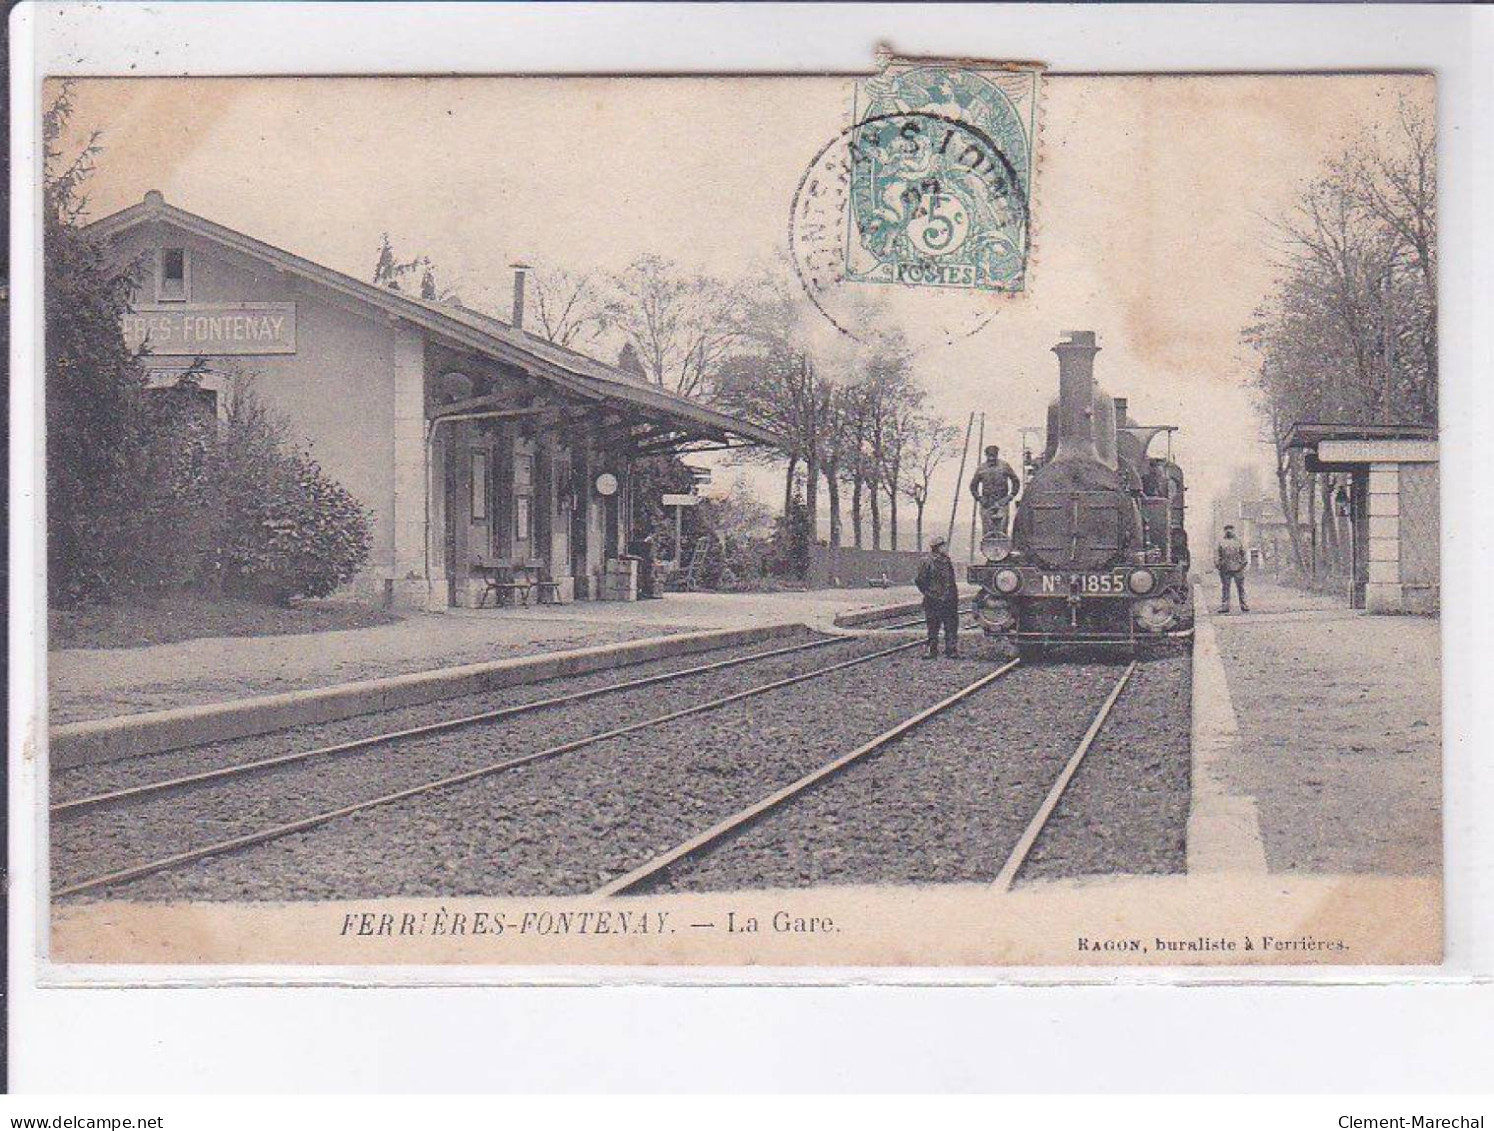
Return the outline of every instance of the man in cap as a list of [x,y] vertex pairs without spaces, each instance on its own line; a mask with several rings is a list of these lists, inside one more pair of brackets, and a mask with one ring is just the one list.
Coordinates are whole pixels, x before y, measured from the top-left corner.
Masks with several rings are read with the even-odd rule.
[[1010,465],[999,456],[999,446],[992,445],[985,448],[985,461],[977,470],[970,484],[970,490],[981,510],[983,538],[995,534],[1007,534],[1010,503],[1020,489],[1020,479]]
[[937,658],[940,627],[944,632],[945,656],[958,657],[958,592],[954,566],[947,552],[947,539],[937,536],[930,544],[930,552],[920,564],[914,581],[922,595],[928,634],[927,659]]
[[1234,525],[1226,525],[1221,539],[1216,548],[1216,565],[1221,581],[1221,600],[1220,613],[1229,613],[1230,607],[1232,582],[1238,594],[1241,612],[1249,612],[1244,583],[1244,573],[1247,562],[1247,555],[1244,546],[1236,536]]

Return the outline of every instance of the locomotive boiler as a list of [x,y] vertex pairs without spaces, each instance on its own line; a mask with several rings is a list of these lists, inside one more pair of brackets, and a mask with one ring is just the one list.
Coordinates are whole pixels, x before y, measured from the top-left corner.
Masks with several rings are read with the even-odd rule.
[[[1140,425],[1129,417],[1127,401],[1101,392],[1094,379],[1095,334],[1079,330],[1053,348],[1059,359],[1059,396],[1048,408],[1045,451],[1031,460],[1009,535],[990,533],[980,545],[985,564],[968,566],[968,580],[981,587],[973,605],[985,634],[1011,641],[1023,655],[1033,655],[1059,644],[1105,645],[1142,653],[1193,635],[1193,609],[1184,518],[1184,476],[1171,456],[1172,425]],[[1149,454],[1159,435],[1167,437],[1166,454]]]

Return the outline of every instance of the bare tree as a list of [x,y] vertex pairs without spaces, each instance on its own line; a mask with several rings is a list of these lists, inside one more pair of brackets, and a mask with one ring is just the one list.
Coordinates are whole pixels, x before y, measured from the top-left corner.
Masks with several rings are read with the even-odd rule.
[[461,305],[460,298],[453,287],[443,285],[438,281],[436,269],[431,258],[426,255],[419,255],[403,261],[395,254],[388,231],[382,233],[373,276],[374,284],[396,292],[408,293],[425,300]]
[[915,506],[915,547],[920,553],[923,549],[923,531],[925,510],[934,476],[940,464],[953,453],[959,430],[939,418],[915,417],[908,432],[905,457],[912,472],[901,484],[901,491]]
[[1403,101],[1398,108],[1398,120],[1394,140],[1377,138],[1354,147],[1341,169],[1361,210],[1380,224],[1397,252],[1404,254],[1407,267],[1416,273],[1419,285],[1412,292],[1421,300],[1411,314],[1416,324],[1418,345],[1426,371],[1435,377],[1437,371],[1436,210],[1435,130],[1426,114]]
[[[889,504],[889,519],[896,520],[897,478],[900,472],[904,422],[921,403],[925,394],[913,381],[908,354],[896,343],[880,343],[871,350],[867,359],[863,386],[865,401],[865,464],[873,548],[880,549],[883,544],[882,500],[885,494]],[[896,536],[894,532],[891,546],[896,549]]]
[[[716,401],[721,408],[767,427],[783,438],[783,448],[776,450],[760,448],[745,450],[742,458],[755,462],[785,462],[784,513],[788,514],[799,469],[805,468],[811,481],[818,479],[820,464],[817,450],[822,430],[818,417],[820,392],[815,371],[806,354],[785,341],[763,342],[754,350],[731,357],[721,368]],[[817,486],[807,483],[806,504],[812,495],[817,501]]]
[[657,255],[644,255],[614,279],[608,305],[610,322],[632,345],[647,377],[654,383],[682,396],[712,397],[717,373],[744,335],[745,292],[742,286],[730,286],[710,277],[686,271]]
[[534,300],[531,308],[536,319],[538,335],[559,346],[571,348],[594,341],[607,327],[617,311],[604,292],[605,284],[593,275],[573,273],[563,268],[543,268],[531,271],[530,278]]
[[1394,126],[1366,134],[1324,169],[1290,214],[1272,224],[1283,248],[1278,281],[1242,337],[1260,356],[1258,379],[1265,438],[1275,445],[1278,490],[1299,572],[1313,576],[1342,567],[1345,537],[1333,504],[1334,478],[1310,475],[1286,444],[1292,423],[1306,421],[1436,424],[1438,398],[1434,137],[1426,117],[1403,103]]

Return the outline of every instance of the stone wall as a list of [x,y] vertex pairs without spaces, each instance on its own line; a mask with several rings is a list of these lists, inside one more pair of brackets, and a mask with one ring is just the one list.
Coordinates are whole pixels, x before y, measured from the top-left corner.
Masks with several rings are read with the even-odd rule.
[[1424,613],[1436,611],[1440,605],[1440,523],[1439,468],[1437,463],[1409,463],[1399,466],[1399,492],[1400,577],[1405,611]]
[[1371,613],[1434,612],[1440,607],[1438,474],[1436,463],[1388,462],[1371,462],[1368,477],[1368,580],[1364,607]]
[[885,575],[893,585],[910,585],[923,555],[914,551],[901,551],[858,549],[845,547],[833,549],[824,545],[812,546],[808,583],[813,588],[842,587],[866,587],[871,579],[879,579]]

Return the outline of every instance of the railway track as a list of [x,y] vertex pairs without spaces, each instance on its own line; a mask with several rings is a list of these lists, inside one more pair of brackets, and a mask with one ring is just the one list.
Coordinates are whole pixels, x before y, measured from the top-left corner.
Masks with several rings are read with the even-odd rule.
[[988,686],[1018,666],[1020,661],[1012,660],[935,704],[911,716],[867,742],[751,805],[598,889],[594,894],[601,897],[623,895],[642,887],[677,863],[705,851],[726,837],[758,819],[908,734],[923,723]]
[[[500,774],[630,734],[714,710],[919,647],[921,640],[880,648],[868,654],[762,684],[544,748],[486,763],[477,767],[318,812],[258,830],[62,884],[53,889],[53,897],[59,898],[108,888],[213,857],[278,840],[365,811]],[[648,687],[698,674],[718,671],[768,657],[801,652],[845,640],[832,638],[764,653],[758,653],[507,708],[253,762],[59,803],[53,813],[77,816],[122,802],[145,799],[213,782],[235,781],[272,768],[292,765],[509,718],[514,715],[576,703],[605,694]]]
[[1046,795],[1042,804],[1024,831],[993,884],[998,891],[1008,891],[1013,887],[1024,863],[1062,798],[1066,790],[1136,670],[1138,661],[1132,660],[1128,664],[1100,707],[1080,742]]
[[[721,842],[838,776],[853,765],[884,750],[936,716],[960,704],[1017,668],[1022,661],[1015,659],[976,680],[932,706],[913,715],[868,742],[810,772],[789,785],[766,796],[597,889],[594,894],[600,897],[627,895],[648,888],[675,867],[713,851]],[[1010,890],[1033,848],[1137,668],[1137,661],[1131,661],[1115,682],[1003,865],[992,886],[1001,891]]]
[[845,642],[846,638],[830,637],[810,642],[732,658],[520,704],[485,711],[294,752],[89,795],[52,804],[48,809],[54,818],[65,817],[114,804],[137,801],[190,788],[240,778],[281,767],[365,751],[383,745],[440,734],[582,702],[608,695],[654,686],[697,675],[721,671],[759,661],[808,651]]
[[[57,898],[95,892],[292,836],[378,807],[389,806],[547,760],[879,660],[921,646],[919,639],[714,697],[676,709],[425,780],[335,806],[336,788],[317,811],[275,822],[259,828],[135,862],[123,853],[124,867],[102,868],[80,879],[65,878],[52,892]],[[309,772],[326,759],[573,704],[624,691],[651,687],[769,659],[811,652],[846,639],[830,638],[727,659],[352,740],[201,773],[189,774],[57,803],[52,810],[65,820],[214,783],[227,785],[282,766]],[[797,799],[907,737],[925,723],[960,705],[1022,665],[1015,659],[989,671],[930,706],[920,708],[847,753],[815,767],[785,786],[762,794],[739,809],[624,873],[620,867],[593,893],[603,897],[643,891],[681,865],[727,849],[722,842],[773,813],[790,808]],[[1001,869],[994,884],[1003,890],[1010,889],[1137,666],[1133,661],[1117,679]],[[209,808],[204,823],[220,818]],[[224,795],[230,805],[238,794]],[[899,716],[884,712],[887,722]],[[800,767],[815,765],[806,757]]]

